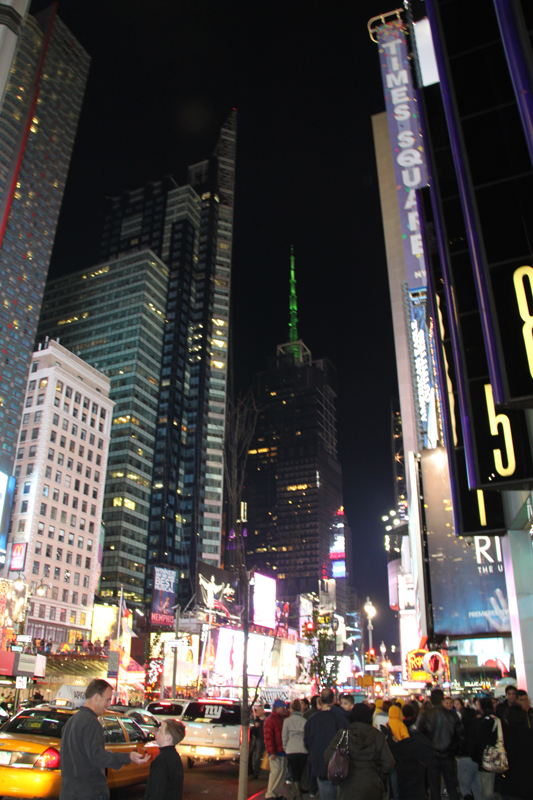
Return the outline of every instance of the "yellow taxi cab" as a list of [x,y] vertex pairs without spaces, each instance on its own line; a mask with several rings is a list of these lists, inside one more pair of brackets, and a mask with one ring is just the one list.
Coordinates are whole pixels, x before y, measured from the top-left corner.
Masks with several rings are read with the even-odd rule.
[[[59,798],[61,786],[60,760],[61,730],[77,709],[69,709],[52,705],[43,705],[23,710],[0,728],[0,778],[1,794],[8,797],[41,798]],[[146,782],[151,763],[160,751],[151,734],[146,734],[135,721],[118,713],[107,712],[99,718],[103,728],[106,749],[115,752],[148,752],[151,757],[147,764],[139,765],[133,763],[125,765],[119,770],[108,769],[107,774],[109,788],[121,788]]]

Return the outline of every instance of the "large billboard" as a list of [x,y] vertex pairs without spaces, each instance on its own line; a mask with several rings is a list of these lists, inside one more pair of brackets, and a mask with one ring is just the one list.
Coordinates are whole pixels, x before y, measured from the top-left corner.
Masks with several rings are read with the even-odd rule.
[[254,575],[254,614],[253,618],[254,624],[272,629],[276,629],[277,602],[276,604],[276,579],[261,574],[256,572]]
[[434,632],[439,635],[464,636],[479,634],[489,634],[510,633],[510,621],[503,558],[500,537],[475,536],[471,547],[465,539],[456,537],[454,531],[451,505],[447,455],[446,450],[440,447],[433,450],[422,450],[422,467],[423,489],[426,520]]
[[419,290],[427,287],[426,266],[415,190],[428,185],[423,152],[423,144],[418,122],[419,117],[412,83],[410,64],[403,23],[399,19],[376,28],[385,99],[390,135],[406,267],[409,290]]
[[172,569],[154,566],[153,571],[153,589],[151,613],[151,620],[152,624],[160,627],[174,627],[175,621],[175,611],[174,607],[176,604],[175,593],[176,571]]
[[219,622],[234,618],[238,615],[237,600],[238,578],[236,574],[199,561],[198,565],[197,600],[198,604],[213,612],[220,617]]
[[5,564],[7,547],[7,537],[16,483],[16,479],[12,476],[0,470],[0,565]]

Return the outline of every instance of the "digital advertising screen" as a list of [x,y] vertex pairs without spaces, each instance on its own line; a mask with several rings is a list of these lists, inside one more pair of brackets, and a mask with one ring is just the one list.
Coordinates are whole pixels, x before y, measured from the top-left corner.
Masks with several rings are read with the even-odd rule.
[[4,564],[6,559],[7,543],[7,538],[16,483],[16,479],[12,476],[0,470],[0,565]]
[[151,620],[152,624],[162,627],[174,627],[175,621],[175,611],[173,607],[176,605],[175,592],[176,572],[175,570],[154,566],[153,571],[153,589],[151,613]]
[[273,638],[256,634],[250,634],[248,642],[248,674],[255,676],[259,676],[266,672],[270,663],[272,648],[274,642]]
[[[211,610],[221,617],[228,619],[236,616],[240,610],[237,606],[237,600],[238,578],[236,574],[205,563],[199,562],[198,567],[197,598],[199,605]],[[222,622],[219,618],[217,621]]]
[[276,627],[276,579],[258,573],[254,573],[254,624],[273,629]]
[[501,541],[497,536],[474,536],[472,545],[455,536],[453,526],[447,456],[445,449],[440,447],[433,450],[422,450],[422,470],[428,543],[431,589],[435,633],[440,635],[459,636],[506,633],[510,633],[510,620]]

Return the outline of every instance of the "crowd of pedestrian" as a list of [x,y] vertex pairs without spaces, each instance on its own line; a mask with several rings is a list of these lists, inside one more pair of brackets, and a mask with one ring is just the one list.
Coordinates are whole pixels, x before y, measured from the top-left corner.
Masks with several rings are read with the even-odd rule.
[[[442,800],[533,800],[533,783],[530,772],[533,761],[533,712],[527,692],[507,685],[504,700],[482,695],[471,701],[446,696],[440,688],[433,689],[429,698],[411,698],[408,702],[391,699],[355,703],[353,695],[345,694],[337,699],[331,689],[325,689],[317,696],[293,700],[290,704],[281,699],[275,700],[268,715],[263,706],[256,707],[252,733],[251,772],[258,778],[262,765],[270,770],[265,800],[281,800],[283,785],[290,782],[294,800],[302,800],[303,793],[324,800]],[[328,764],[338,746],[347,744],[349,766],[347,774],[337,786],[328,778]],[[499,747],[501,739],[508,763],[503,773],[487,769],[486,754]]]

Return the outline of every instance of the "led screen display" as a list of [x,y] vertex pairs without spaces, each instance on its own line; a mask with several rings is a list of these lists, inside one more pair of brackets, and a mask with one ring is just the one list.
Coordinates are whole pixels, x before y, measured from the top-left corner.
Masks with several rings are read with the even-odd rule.
[[460,636],[510,632],[510,619],[501,542],[500,537],[474,536],[471,547],[465,540],[454,535],[450,496],[450,487],[446,452],[443,447],[430,451],[422,450],[422,467],[432,601],[435,633],[439,635]]
[[153,571],[153,595],[151,613],[151,623],[163,627],[173,627],[175,622],[174,607],[176,603],[175,596],[175,588],[176,574],[175,570],[154,566]]
[[16,479],[12,476],[0,471],[0,565],[5,563],[7,546],[7,538],[13,500],[16,483]]
[[276,627],[276,579],[256,573],[254,574],[254,624],[273,629]]

